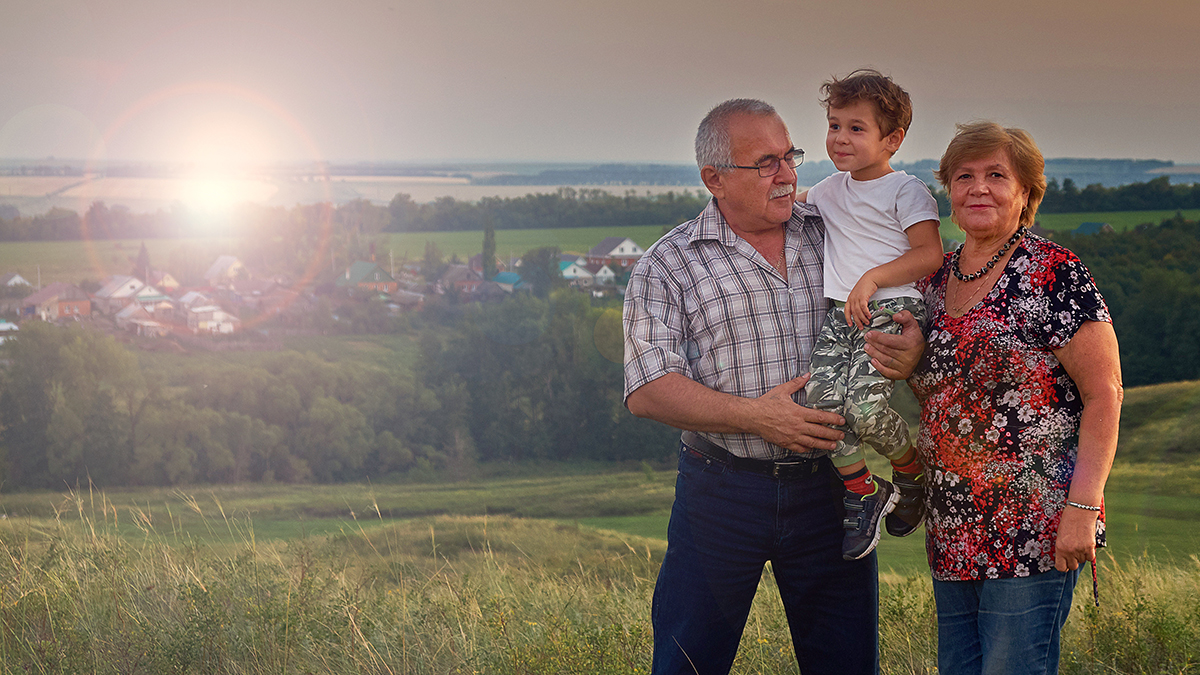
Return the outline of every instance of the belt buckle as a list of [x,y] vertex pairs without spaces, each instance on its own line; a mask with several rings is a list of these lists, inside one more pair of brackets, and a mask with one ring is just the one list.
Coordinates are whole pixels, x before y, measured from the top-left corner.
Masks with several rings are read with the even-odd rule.
[[777,460],[773,462],[772,469],[772,478],[780,478],[781,470],[802,466],[805,462],[805,460],[797,459],[793,459],[789,460]]
[[811,464],[812,460],[807,458],[792,458],[794,459],[775,460],[770,468],[770,475],[773,478],[779,478],[781,473],[792,468],[797,468]]

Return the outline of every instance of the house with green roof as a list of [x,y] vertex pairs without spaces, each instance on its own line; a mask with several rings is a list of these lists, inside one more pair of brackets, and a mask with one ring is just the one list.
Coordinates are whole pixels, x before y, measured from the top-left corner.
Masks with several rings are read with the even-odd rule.
[[1078,235],[1092,235],[1104,232],[1110,233],[1114,231],[1113,227],[1109,224],[1104,222],[1084,222],[1072,232]]
[[376,263],[367,261],[357,261],[345,270],[344,274],[339,276],[335,281],[335,286],[343,288],[356,288],[376,291],[389,294],[394,293],[398,288],[398,283],[389,273]]

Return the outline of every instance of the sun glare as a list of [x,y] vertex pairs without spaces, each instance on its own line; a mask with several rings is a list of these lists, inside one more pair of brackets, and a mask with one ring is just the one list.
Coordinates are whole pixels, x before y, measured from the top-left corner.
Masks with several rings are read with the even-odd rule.
[[199,212],[215,215],[223,215],[229,213],[238,200],[236,181],[227,178],[209,177],[198,177],[185,180],[182,191],[181,200],[189,209]]

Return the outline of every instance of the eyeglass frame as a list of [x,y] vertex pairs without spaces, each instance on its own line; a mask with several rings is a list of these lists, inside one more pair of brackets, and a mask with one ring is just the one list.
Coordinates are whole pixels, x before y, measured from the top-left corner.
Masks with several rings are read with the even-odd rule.
[[[761,164],[755,165],[741,165],[727,164],[717,165],[716,168],[726,168],[753,169],[759,172],[760,178],[772,177],[778,174],[785,162],[794,170],[803,163],[805,154],[803,149],[793,147],[782,157],[771,157],[765,166]],[[793,164],[785,159],[789,154],[800,158]],[[764,174],[764,170],[769,170],[770,162],[775,164],[774,170]]]

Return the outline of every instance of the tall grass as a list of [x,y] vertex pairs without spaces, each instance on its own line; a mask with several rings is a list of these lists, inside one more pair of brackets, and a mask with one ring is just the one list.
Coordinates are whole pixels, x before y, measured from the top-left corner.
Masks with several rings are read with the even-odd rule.
[[[650,664],[649,606],[663,542],[546,521],[480,516],[439,516],[359,528],[355,523],[337,533],[287,542],[260,542],[250,520],[229,515],[221,506],[189,500],[185,507],[224,535],[222,544],[202,545],[172,525],[154,526],[152,516],[135,508],[115,507],[102,495],[74,494],[56,518],[10,518],[0,525],[0,669],[5,673],[646,673]],[[1146,563],[1102,566],[1103,607],[1089,609],[1090,594],[1081,593],[1064,636],[1064,669],[1069,673],[1190,672],[1200,666],[1200,561],[1181,569]],[[936,627],[928,578],[887,575],[881,588],[881,643],[885,673],[935,673]],[[796,673],[785,617],[770,575],[765,573],[734,669],[734,673]],[[140,538],[120,533],[131,524],[140,530]]]

